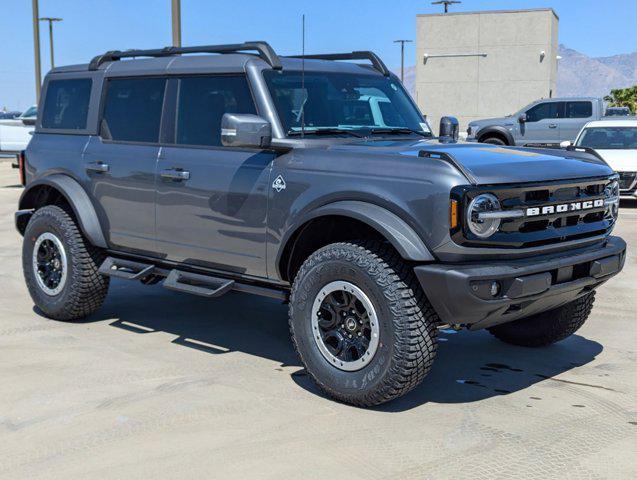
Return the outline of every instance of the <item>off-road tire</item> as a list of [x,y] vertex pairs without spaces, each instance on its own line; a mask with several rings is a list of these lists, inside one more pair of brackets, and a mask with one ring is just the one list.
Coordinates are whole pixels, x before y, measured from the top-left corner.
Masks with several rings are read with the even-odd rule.
[[595,297],[594,291],[559,308],[508,323],[489,328],[490,333],[502,341],[515,345],[529,347],[544,347],[565,339],[573,334],[584,324],[592,310]]
[[[294,280],[289,307],[289,322],[292,340],[297,353],[308,374],[320,389],[328,395],[342,402],[363,407],[378,405],[404,395],[418,385],[425,377],[431,368],[437,349],[437,326],[439,319],[416,280],[412,268],[403,261],[391,246],[378,242],[364,242],[330,244],[313,253],[303,264]],[[380,329],[380,341],[377,351],[369,363],[358,371],[343,371],[330,364],[320,352],[312,333],[311,316],[314,301],[319,291],[328,283],[340,280],[350,282],[365,292],[376,310]]]
[[[105,252],[91,245],[82,235],[71,215],[58,206],[45,206],[35,212],[29,221],[24,235],[22,255],[24,275],[29,292],[36,306],[48,317],[52,319],[66,321],[78,320],[87,317],[100,308],[107,294],[110,279],[99,274],[98,270],[105,257]],[[38,237],[44,232],[50,232],[62,242],[67,258],[68,268],[66,281],[62,290],[55,296],[48,296],[38,284],[32,261],[34,245]]]
[[506,146],[507,144],[506,142],[501,139],[497,137],[489,137],[485,139],[480,141],[480,143],[491,144],[495,145]]

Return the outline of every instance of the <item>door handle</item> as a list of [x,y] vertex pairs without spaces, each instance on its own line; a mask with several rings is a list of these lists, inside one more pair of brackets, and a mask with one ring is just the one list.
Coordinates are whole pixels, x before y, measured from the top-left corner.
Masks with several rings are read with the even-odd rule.
[[93,162],[95,163],[90,163],[85,166],[86,171],[88,172],[105,173],[109,171],[109,165],[101,162]]
[[549,128],[553,129],[557,128],[557,124],[549,124],[549,126],[548,124]]
[[174,180],[190,180],[190,173],[191,172],[177,169],[169,169],[163,170],[160,174],[162,178]]

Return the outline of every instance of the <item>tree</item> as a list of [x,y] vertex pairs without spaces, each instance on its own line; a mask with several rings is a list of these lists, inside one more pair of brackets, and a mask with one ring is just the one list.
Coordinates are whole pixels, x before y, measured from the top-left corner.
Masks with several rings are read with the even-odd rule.
[[628,107],[634,115],[637,111],[637,85],[631,87],[620,89],[612,89],[610,95],[604,97],[605,102],[609,102],[609,106],[614,107]]

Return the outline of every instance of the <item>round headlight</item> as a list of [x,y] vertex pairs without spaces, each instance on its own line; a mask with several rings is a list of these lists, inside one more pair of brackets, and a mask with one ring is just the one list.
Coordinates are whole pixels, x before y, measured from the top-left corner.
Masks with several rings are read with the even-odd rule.
[[619,211],[619,185],[618,181],[614,180],[607,185],[604,190],[604,199],[606,207],[605,217],[609,220],[613,221],[617,220]]
[[496,196],[489,194],[480,194],[471,201],[468,208],[467,215],[468,225],[471,232],[479,238],[486,238],[494,234],[499,228],[501,221],[499,218],[480,218],[480,213],[492,212],[500,210],[500,204]]

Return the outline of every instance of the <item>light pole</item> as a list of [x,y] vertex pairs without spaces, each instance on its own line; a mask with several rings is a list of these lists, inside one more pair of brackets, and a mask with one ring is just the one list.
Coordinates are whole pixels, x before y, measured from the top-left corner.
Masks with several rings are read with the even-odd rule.
[[39,102],[41,86],[41,72],[40,51],[39,18],[39,11],[38,0],[32,0],[32,17],[34,41],[34,49],[35,71],[36,95],[36,103]]
[[181,47],[181,0],[171,0],[172,8],[172,45],[176,47]]
[[433,6],[434,5],[440,4],[444,5],[444,13],[448,13],[448,11],[449,5],[462,3],[461,1],[455,0],[440,0],[438,1],[431,2]]
[[62,18],[50,17],[43,17],[38,19],[41,21],[47,21],[49,25],[49,29],[50,51],[51,69],[53,69],[55,65],[54,62],[54,53],[53,30],[53,22],[59,22],[63,20]]
[[404,83],[404,57],[405,43],[412,43],[412,40],[409,40],[402,39],[398,40],[395,40],[394,43],[400,43],[401,45],[401,83]]

